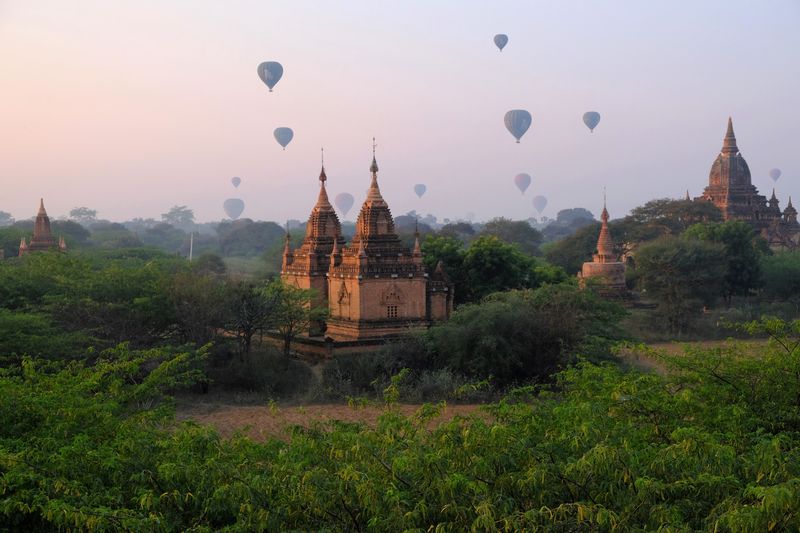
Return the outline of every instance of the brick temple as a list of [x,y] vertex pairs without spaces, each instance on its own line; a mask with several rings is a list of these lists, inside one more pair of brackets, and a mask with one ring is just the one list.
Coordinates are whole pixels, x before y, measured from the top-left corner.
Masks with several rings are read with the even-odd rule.
[[66,251],[66,245],[62,236],[57,242],[52,234],[51,230],[50,221],[43,203],[43,199],[40,199],[40,206],[35,220],[33,236],[29,244],[24,237],[21,240],[19,248],[19,256],[37,252],[55,250]]
[[628,297],[628,292],[625,279],[626,271],[626,265],[614,251],[614,245],[608,225],[609,215],[604,201],[603,210],[601,216],[601,227],[595,252],[591,261],[584,262],[581,271],[577,274],[580,286],[585,287],[588,280],[593,284],[598,293],[608,297]]
[[800,249],[800,226],[797,219],[797,210],[792,206],[791,196],[785,209],[781,212],[774,188],[771,197],[768,201],[752,183],[750,170],[738,147],[731,119],[729,118],[726,133],[721,151],[713,163],[709,176],[709,183],[702,195],[693,201],[711,201],[722,211],[724,221],[739,220],[749,223],[769,244],[772,249]]
[[317,296],[312,305],[327,306],[329,313],[326,323],[312,326],[309,336],[338,342],[379,340],[394,337],[412,330],[425,328],[437,321],[447,320],[452,312],[454,288],[440,264],[430,274],[425,267],[417,232],[412,250],[404,246],[396,232],[391,212],[379,188],[377,162],[373,153],[370,186],[356,222],[356,233],[348,245],[341,233],[341,225],[326,192],[327,177],[323,166],[319,177],[320,187],[319,194],[308,220],[305,237],[300,247],[292,251],[288,238],[284,250],[281,276],[284,281],[300,288],[315,289]]

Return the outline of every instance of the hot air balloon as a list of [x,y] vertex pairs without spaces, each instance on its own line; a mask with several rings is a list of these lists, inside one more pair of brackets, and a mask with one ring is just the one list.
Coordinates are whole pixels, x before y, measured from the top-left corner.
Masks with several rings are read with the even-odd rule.
[[225,212],[233,221],[239,218],[243,211],[245,206],[244,202],[240,199],[236,198],[232,198],[224,201],[223,206]]
[[284,149],[290,143],[293,138],[293,129],[286,127],[279,127],[274,130],[274,136],[276,140]]
[[354,201],[354,197],[350,194],[345,192],[338,194],[335,198],[335,203],[344,217],[345,217],[353,205]]
[[593,111],[589,111],[583,114],[583,121],[590,130],[591,133],[593,130],[598,124],[601,118],[600,113]]
[[775,168],[770,170],[769,174],[772,180],[775,182],[779,179],[782,173],[781,169]]
[[508,42],[508,36],[504,34],[498,34],[496,35],[495,35],[493,40],[495,44],[499,49],[501,52]]
[[425,184],[416,184],[414,187],[414,191],[420,199],[425,193],[427,189]]
[[537,210],[540,215],[547,205],[547,201],[546,197],[540,195],[533,198],[532,203],[536,210]]
[[266,62],[259,64],[257,71],[260,78],[268,87],[270,92],[272,92],[273,88],[281,78],[283,74],[283,68],[281,64],[277,62],[270,61]]
[[506,113],[504,119],[505,125],[509,132],[516,138],[518,144],[521,138],[529,128],[532,122],[532,118],[529,112],[525,110],[511,110]]
[[514,182],[523,195],[524,193],[531,183],[532,179],[530,175],[525,173],[520,173],[514,177]]
[[231,182],[235,188],[239,188],[238,187],[242,181],[240,177],[233,177],[231,180]]

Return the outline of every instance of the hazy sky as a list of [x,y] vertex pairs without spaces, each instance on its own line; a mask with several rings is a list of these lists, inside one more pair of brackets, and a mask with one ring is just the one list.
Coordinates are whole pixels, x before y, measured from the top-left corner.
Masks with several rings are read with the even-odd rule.
[[[53,217],[80,205],[96,209],[102,218],[158,217],[174,204],[189,205],[199,221],[221,220],[223,199],[238,196],[246,202],[245,217],[280,221],[307,217],[317,195],[320,147],[324,146],[330,196],[347,190],[357,199],[348,217],[353,220],[368,188],[372,137],[377,137],[380,186],[395,216],[413,209],[442,217],[523,218],[535,215],[530,199],[540,193],[550,200],[544,215],[554,216],[559,209],[581,205],[598,214],[605,185],[612,218],[652,198],[700,194],[722,143],[728,115],[732,115],[739,145],[761,193],[771,193],[770,168],[784,170],[776,188],[783,208],[790,193],[800,205],[800,1],[524,1],[346,0],[326,1],[0,0],[0,208],[21,219],[34,215],[41,195]],[[504,128],[503,113],[516,107],[530,110],[534,123],[519,145]],[[267,60],[281,61],[286,72],[272,94],[257,77],[256,65]],[[284,152],[272,137],[274,128],[292,126],[296,137]],[[592,135],[580,120],[586,110],[600,111],[603,120]],[[523,197],[512,183],[514,174],[531,173],[534,182]],[[508,33],[509,43],[501,54],[491,40],[495,33]],[[412,191],[415,183],[425,183],[429,191],[420,201]],[[244,180],[237,190],[229,182],[233,175]]]

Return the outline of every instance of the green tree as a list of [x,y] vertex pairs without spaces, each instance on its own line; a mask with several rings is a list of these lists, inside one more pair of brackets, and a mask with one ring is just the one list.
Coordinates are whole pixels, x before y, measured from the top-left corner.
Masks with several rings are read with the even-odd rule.
[[14,223],[14,219],[12,215],[10,213],[0,210],[0,227],[6,226],[10,225]]
[[327,315],[327,309],[319,306],[312,306],[311,302],[316,298],[316,291],[309,289],[303,289],[284,283],[280,278],[276,278],[260,291],[273,310],[271,325],[279,334],[283,340],[283,352],[285,356],[289,356],[291,352],[291,344],[295,337],[304,331],[308,331],[314,324],[324,320]]
[[[285,236],[285,230],[273,222],[254,222],[247,219],[230,222],[222,222],[217,227],[217,233],[219,237],[219,248],[223,257],[238,256],[258,256],[274,247],[282,247]],[[302,238],[294,242],[302,242]]]
[[429,273],[434,271],[440,260],[445,271],[455,287],[455,303],[461,303],[467,301],[468,294],[467,285],[467,277],[464,265],[464,259],[466,252],[462,241],[455,237],[440,235],[427,235],[421,244],[425,267]]
[[465,282],[461,290],[464,294],[464,301],[477,301],[491,293],[512,289],[535,288],[544,283],[554,283],[566,280],[566,274],[559,269],[550,267],[523,253],[514,245],[505,243],[496,237],[483,235],[477,238],[471,243],[464,256],[463,266],[465,278]]
[[247,282],[232,283],[229,292],[230,309],[227,320],[226,329],[234,335],[239,345],[240,354],[245,357],[250,355],[253,337],[257,334],[279,325],[278,320],[285,311],[285,303],[280,300],[285,295],[277,290],[269,293],[263,287],[259,287]]
[[227,274],[227,268],[223,260],[220,256],[212,253],[202,253],[192,264],[192,269],[197,273],[203,275],[211,275],[223,277]]
[[207,275],[201,275],[191,272],[182,271],[175,274],[166,290],[171,302],[178,338],[182,343],[193,343],[198,346],[204,345],[215,338],[218,330],[223,328],[228,317],[229,303],[229,295],[227,285],[215,276]]
[[89,343],[89,339],[80,332],[72,333],[65,331],[53,324],[48,315],[41,313],[15,311],[0,308],[0,367],[6,366],[12,363],[19,363],[23,356],[31,356],[44,359],[64,359],[73,358],[82,353],[84,349]]
[[529,255],[539,255],[539,246],[543,239],[542,234],[531,226],[526,220],[516,221],[500,217],[491,220],[486,223],[481,230],[480,235],[494,236],[509,244],[515,244],[523,252]]
[[451,223],[448,223],[442,226],[439,231],[440,236],[457,238],[463,242],[466,243],[472,240],[476,233],[475,229],[469,222],[455,222]]
[[124,225],[117,223],[112,223],[96,223],[91,226],[91,242],[96,246],[107,248],[141,247],[142,243],[136,234],[127,229]]
[[186,230],[192,229],[194,225],[194,212],[186,206],[176,206],[171,207],[168,212],[161,215],[162,222]]
[[535,378],[544,380],[578,353],[595,357],[608,357],[611,342],[621,339],[623,335],[617,324],[625,313],[622,307],[572,285],[560,284],[546,286],[535,290],[513,291],[492,294],[479,303],[461,306],[446,323],[434,327],[429,331],[430,348],[439,364],[475,379],[485,379],[492,376],[497,384],[503,386]]
[[97,218],[97,211],[86,207],[77,207],[70,210],[69,214],[70,218],[82,225],[89,225],[95,222]]
[[636,273],[640,285],[649,299],[657,302],[659,314],[665,319],[670,330],[676,333],[684,332],[703,307],[712,305],[722,293],[724,286],[724,277],[726,272],[725,251],[721,244],[701,241],[670,238],[662,238],[639,248],[636,257],[637,266]]
[[[12,531],[88,530],[157,531],[409,530],[684,531],[795,531],[800,529],[800,402],[800,322],[763,321],[747,325],[749,331],[771,337],[752,354],[741,345],[689,350],[677,356],[648,351],[671,368],[666,376],[583,362],[563,370],[552,383],[512,390],[504,400],[488,406],[478,415],[441,420],[444,405],[426,405],[407,417],[389,404],[376,424],[331,423],[292,428],[290,438],[255,441],[246,437],[224,438],[208,427],[174,421],[166,394],[197,380],[204,353],[167,350],[134,351],[123,346],[101,353],[96,364],[40,365],[28,358],[17,368],[0,371],[0,479],[0,524]],[[386,391],[387,400],[397,399],[408,373],[400,372]]]
[[89,243],[90,231],[80,224],[70,220],[63,221],[57,220],[52,222],[51,227],[52,233],[56,236],[63,236],[69,248],[83,246]]
[[768,244],[753,229],[750,225],[742,221],[728,221],[721,223],[712,223],[696,224],[689,227],[684,234],[684,238],[695,239],[722,244],[724,248],[726,267],[726,271],[724,279],[723,296],[728,303],[733,295],[748,295],[762,285],[761,260],[762,256],[769,253]]
[[581,228],[571,235],[555,242],[543,246],[544,255],[547,261],[564,269],[567,273],[576,273],[580,271],[584,262],[591,259],[596,247],[600,229],[600,223],[592,223]]
[[138,234],[141,241],[147,246],[154,246],[170,252],[177,252],[188,242],[189,238],[188,234],[182,230],[166,223],[159,223],[151,228],[146,229]]
[[762,256],[761,262],[762,266],[765,293],[767,297],[777,300],[800,299],[800,251],[785,251],[770,255]]
[[620,234],[626,241],[639,242],[650,240],[665,235],[679,235],[693,224],[722,221],[722,213],[712,202],[665,199],[656,199],[648,202],[642,206],[633,209],[629,215],[625,217],[620,226]]
[[30,238],[30,232],[13,225],[12,226],[0,227],[0,249],[5,258],[17,257],[19,250],[20,242],[22,238]]

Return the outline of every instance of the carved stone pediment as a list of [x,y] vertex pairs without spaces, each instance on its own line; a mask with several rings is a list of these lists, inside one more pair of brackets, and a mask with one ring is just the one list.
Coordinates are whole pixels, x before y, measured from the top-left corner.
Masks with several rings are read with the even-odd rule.
[[405,295],[400,289],[395,282],[392,282],[390,286],[385,290],[381,294],[381,303],[385,305],[395,305],[404,303],[405,299]]
[[347,290],[346,284],[342,280],[338,291],[337,300],[339,304],[350,304],[350,294]]

